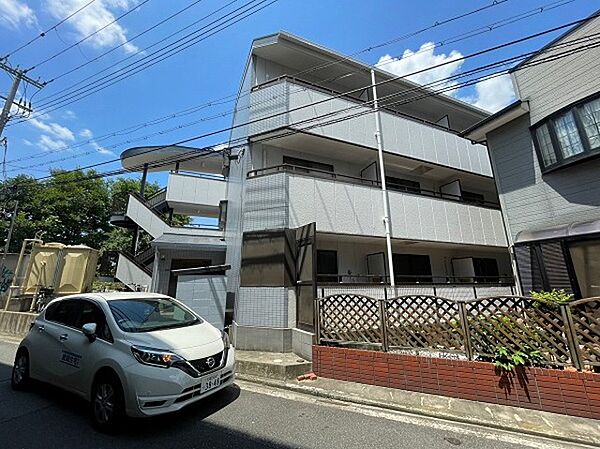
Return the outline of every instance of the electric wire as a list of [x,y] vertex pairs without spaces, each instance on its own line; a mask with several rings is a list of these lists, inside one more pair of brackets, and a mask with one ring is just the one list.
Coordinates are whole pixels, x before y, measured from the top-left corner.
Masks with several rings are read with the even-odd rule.
[[[489,32],[535,15],[573,2],[575,0],[562,0],[548,3],[529,10],[469,31],[441,40],[433,46],[438,47],[473,37],[484,32]],[[96,143],[127,132],[133,132],[177,117],[192,114],[203,108],[235,101],[236,93],[209,102],[155,119],[151,121],[129,126],[118,131],[108,133],[98,137],[60,148],[59,150],[74,149],[92,143]],[[221,117],[226,114],[217,114],[217,115],[172,128],[172,131],[211,119]],[[47,157],[49,152],[15,159],[8,162],[15,162],[43,157]],[[167,130],[132,139],[135,141],[140,141],[152,136],[164,134]],[[431,47],[409,54],[410,58],[424,51],[428,51]],[[386,44],[382,43],[360,51],[354,54],[366,51],[370,48],[377,48]],[[391,59],[375,66],[379,68],[395,60]],[[95,154],[97,150],[84,152],[82,155]],[[66,158],[62,158],[56,161],[61,161],[79,156],[75,155]],[[396,42],[402,38],[400,37],[386,42]],[[293,75],[306,73],[306,69]],[[120,143],[106,148],[116,148]],[[448,20],[456,20],[461,15]],[[447,20],[438,23],[441,24],[447,22]],[[248,94],[248,90],[242,94]],[[129,143],[129,140],[121,143]],[[235,112],[230,110],[229,114]]]
[[32,39],[6,54],[2,59],[7,59],[11,56],[18,52],[27,47],[39,39],[44,37],[50,32],[57,29],[61,25],[96,1],[97,0],[92,0],[77,9],[69,15],[61,20],[57,23],[45,31],[43,31]]
[[[136,157],[147,152],[155,151],[172,146],[176,146],[233,129],[234,127],[247,126],[252,123],[267,120],[283,113],[279,113],[271,116],[265,117],[231,127],[231,129],[219,130],[199,136],[195,136],[175,143],[163,146],[151,148],[146,151],[136,155]],[[586,44],[585,46],[556,55],[557,54],[531,61],[528,61],[514,70],[523,70],[524,68],[555,60],[583,51],[599,47],[600,43],[592,45]],[[538,51],[522,54],[475,69],[469,72],[478,71],[502,64],[506,65],[508,60],[525,59]],[[175,161],[180,161],[187,160],[178,154],[171,159],[165,158],[155,164],[146,164],[152,167],[157,167],[171,164]],[[427,96],[436,96],[441,94],[441,91],[435,91],[427,92],[427,89],[423,89],[419,86],[413,90],[420,90],[426,93],[420,97],[404,100],[404,104],[416,101]],[[130,167],[126,169],[119,169],[108,172],[98,174],[98,176],[113,176],[116,174],[134,171],[142,168],[144,164],[137,167]],[[330,115],[345,112],[349,109],[360,108],[364,107],[364,103],[348,108],[340,110],[317,117],[312,117],[302,122],[309,122]],[[117,159],[113,161],[108,161],[78,168],[71,171],[83,170],[98,167],[121,159]],[[494,76],[499,76],[505,73],[504,69],[498,73],[467,81],[470,85],[482,79],[489,79]],[[359,113],[352,116],[345,116],[338,120],[347,120],[353,117],[370,113],[381,108],[358,112]],[[397,93],[383,97],[380,101],[385,101],[390,98],[408,94],[406,91],[399,94]],[[334,96],[330,98],[296,108],[297,109],[308,107],[335,98]],[[198,157],[199,149],[190,150],[190,158]],[[303,128],[299,130],[293,130],[289,133],[299,133],[307,128]],[[375,84],[381,85],[389,81],[385,80]],[[326,126],[322,123],[318,123],[312,126]],[[587,36],[581,39],[591,40],[591,36]],[[449,78],[456,78],[456,76],[465,76],[465,74],[459,74]],[[50,177],[37,178],[37,180],[44,180]],[[453,89],[457,86],[450,86],[445,89]],[[276,135],[271,138],[281,138],[281,135]],[[214,148],[214,144],[203,149]],[[435,83],[439,83],[446,80],[436,80]],[[246,146],[248,142],[244,142],[240,147]],[[563,44],[573,44],[571,41]],[[391,103],[385,103],[387,107]],[[230,146],[229,151],[234,147]],[[298,124],[294,122],[294,127]],[[284,112],[288,113],[292,110]],[[245,137],[240,139],[245,140]]]

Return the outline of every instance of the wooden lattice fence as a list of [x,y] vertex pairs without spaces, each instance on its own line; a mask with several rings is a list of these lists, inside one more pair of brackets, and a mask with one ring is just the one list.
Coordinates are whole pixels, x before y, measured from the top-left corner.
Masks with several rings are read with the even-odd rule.
[[508,296],[468,299],[454,299],[425,295],[402,296],[389,299],[377,299],[362,295],[340,294],[317,299],[317,332],[320,342],[377,346],[384,350],[428,350],[460,353],[470,360],[490,360],[499,347],[535,355],[535,364],[548,367],[573,366],[579,369],[592,366],[600,367],[600,298],[591,298],[569,302],[561,305],[544,303],[529,297]]

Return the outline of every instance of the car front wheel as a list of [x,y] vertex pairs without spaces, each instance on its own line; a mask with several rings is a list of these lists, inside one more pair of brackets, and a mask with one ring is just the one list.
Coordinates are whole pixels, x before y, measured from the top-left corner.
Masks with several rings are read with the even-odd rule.
[[29,374],[29,357],[27,351],[22,348],[16,355],[13,367],[11,379],[11,387],[15,390],[24,390],[28,387],[30,379]]
[[117,431],[125,416],[124,401],[122,387],[118,379],[113,375],[100,377],[94,384],[92,392],[91,413],[94,425],[99,431],[110,433]]

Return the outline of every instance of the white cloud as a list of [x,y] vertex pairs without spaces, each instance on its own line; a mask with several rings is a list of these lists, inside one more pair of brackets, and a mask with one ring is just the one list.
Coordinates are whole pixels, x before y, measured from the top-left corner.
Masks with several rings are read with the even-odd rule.
[[480,108],[491,112],[495,112],[510,104],[515,99],[515,95],[510,75],[507,74],[479,81],[475,86],[475,96],[471,97],[460,98]]
[[59,139],[65,141],[74,141],[75,137],[74,133],[68,128],[57,123],[53,122],[49,122],[35,118],[29,120],[29,123],[33,126],[42,131],[53,136],[54,138]]
[[[447,55],[443,53],[439,54],[434,54],[435,44],[431,42],[426,42],[415,52],[409,49],[405,50],[401,58],[395,58],[387,54],[381,57],[376,65],[381,68],[398,76],[403,76],[412,73],[434,66],[445,63],[443,66],[405,77],[408,79],[419,84],[428,84],[448,77],[458,72],[464,61],[460,58],[464,57],[459,51],[453,50]],[[433,88],[437,90],[456,85],[456,81],[447,81],[435,85]]]
[[37,143],[38,147],[45,151],[58,151],[63,149],[68,145],[64,140],[56,139],[44,134],[40,136],[40,138]]
[[33,146],[33,143],[27,139],[23,139],[23,143],[28,146]]
[[[458,50],[453,50],[448,54],[434,54],[435,44],[431,42],[426,42],[415,52],[409,49],[405,50],[401,58],[395,58],[388,55],[382,56],[376,65],[381,68],[396,75],[401,76],[441,64],[447,64],[413,75],[405,77],[419,84],[429,84],[458,74],[463,64],[462,55]],[[476,83],[474,89],[474,94],[461,96],[457,81],[442,81],[431,87],[436,90],[444,89],[444,93],[454,96],[464,101],[491,112],[496,112],[512,102],[515,97],[511,81],[509,75],[504,75],[492,78],[485,79]]]
[[91,130],[87,129],[84,129],[79,132],[79,136],[89,139],[93,137],[93,134]]
[[62,115],[62,117],[69,120],[77,118],[77,116],[74,111],[69,110],[65,110]]
[[35,14],[33,11],[25,2],[17,0],[0,0],[0,24],[6,27],[14,29],[18,29],[23,26],[28,27],[34,27],[37,23],[37,19]]
[[[128,10],[137,4],[138,0],[98,0],[82,10],[67,22],[74,28],[79,39],[83,38],[93,33],[114,20],[120,13],[115,15],[115,12]],[[130,43],[125,43],[127,39],[127,30],[118,22],[116,22],[94,35],[85,42],[96,48],[112,47],[124,43],[123,47],[125,51],[131,53],[137,51],[138,47]],[[62,19],[82,7],[89,0],[46,0],[46,6],[51,15],[58,19]]]
[[89,129],[84,129],[79,132],[80,136],[89,140],[90,140],[90,145],[99,153],[105,155],[109,155],[114,156],[115,154],[114,152],[103,147],[96,142],[93,138],[93,132]]

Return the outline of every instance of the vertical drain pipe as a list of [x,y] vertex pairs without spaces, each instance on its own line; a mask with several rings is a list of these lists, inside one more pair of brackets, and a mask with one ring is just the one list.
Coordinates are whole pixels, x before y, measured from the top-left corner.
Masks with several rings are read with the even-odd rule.
[[375,110],[376,126],[375,136],[377,141],[379,166],[380,171],[381,185],[384,209],[384,214],[383,221],[384,221],[388,263],[388,268],[390,276],[390,285],[393,289],[395,297],[396,296],[395,283],[395,278],[392,254],[391,235],[390,227],[389,198],[388,192],[386,186],[385,171],[383,155],[383,138],[381,128],[381,119],[378,107],[378,102],[375,75],[374,69],[371,69],[371,75],[373,99],[373,106]]

